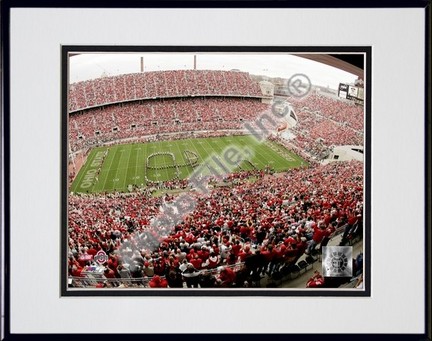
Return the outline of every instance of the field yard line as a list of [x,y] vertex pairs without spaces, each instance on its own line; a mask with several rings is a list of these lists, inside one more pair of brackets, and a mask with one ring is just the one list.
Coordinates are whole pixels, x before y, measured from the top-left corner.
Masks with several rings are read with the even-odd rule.
[[[179,153],[181,160],[179,160],[175,163],[177,163],[177,166],[180,162],[181,161],[181,163],[186,163],[187,161],[185,157],[183,156],[182,151],[181,151],[179,146],[181,142],[181,141],[185,141],[183,140],[178,140],[174,142],[179,142],[175,144]],[[187,168],[189,167],[178,167],[179,171],[181,173],[179,177],[180,179],[185,178],[189,176],[188,172],[187,174]],[[183,168],[185,168],[186,170],[186,176],[184,178],[182,173]]]
[[145,147],[146,143],[141,143],[140,147],[141,149],[139,152],[137,165],[137,169],[138,173],[137,174],[140,178],[136,180],[140,180],[140,184],[144,184],[145,186],[145,180],[146,168],[145,163],[146,165],[146,156],[147,156]]
[[[120,178],[122,174],[122,172],[124,168],[121,169],[120,176],[119,173],[120,167],[116,168],[116,171],[114,179],[118,178],[120,182]],[[122,149],[125,151],[121,153],[119,161],[119,164],[123,164],[122,159],[126,158],[125,157],[124,155],[127,151],[127,149]],[[122,145],[123,148],[127,147],[125,146],[127,145]],[[122,188],[126,188],[123,186],[119,188],[121,189]],[[116,186],[114,185],[113,189],[115,189]],[[129,153],[128,160],[130,156],[130,154]],[[127,174],[127,170],[126,172],[125,176]],[[115,181],[114,183],[116,183]]]
[[[207,148],[203,146],[202,147],[205,151],[206,155],[206,159],[210,159],[208,158],[212,155],[215,155],[222,159],[221,154],[223,153],[221,153],[225,148],[226,143],[222,143],[224,144],[224,148],[222,148],[219,152],[210,144],[209,140],[214,138],[205,138],[201,140],[204,140],[205,142],[210,148]],[[213,165],[216,166],[219,168],[220,167],[216,164]],[[221,169],[222,172],[225,170]],[[213,153],[211,152],[212,150],[213,152]],[[214,161],[211,162],[214,163]],[[223,161],[222,164],[224,164]],[[221,139],[220,141],[222,141]]]
[[[167,151],[173,154],[175,159],[174,161],[170,156],[169,160],[171,160],[171,164],[169,163],[168,165],[174,165],[178,162],[177,161],[176,157],[172,149],[172,146],[168,146],[171,144],[171,145],[176,142],[175,141],[169,140],[168,142],[167,140],[165,145],[167,149]],[[175,175],[175,168],[168,168],[166,169],[167,179],[172,179]]]
[[[169,141],[169,144],[173,145],[171,146],[168,145],[168,147],[170,152],[174,154],[175,160],[173,160],[174,168],[167,169],[169,177],[173,179],[176,175],[176,171],[178,168],[180,172],[180,167],[178,167],[178,164],[182,162],[183,158],[183,157],[180,151],[179,155],[176,155],[175,150],[175,148],[179,149],[179,147],[178,147],[181,140],[175,140],[173,141]],[[169,173],[172,172],[172,174]],[[180,175],[179,178],[181,178]]]
[[[285,162],[289,162],[288,161],[282,157],[263,142],[261,142],[253,145],[255,146],[253,149],[255,154],[254,158],[256,158],[261,164],[262,165],[256,164],[259,169],[263,168],[270,163],[271,166],[274,166],[274,164],[271,164],[269,159],[264,151],[262,153],[260,150],[262,145],[263,146],[268,149],[278,157],[281,157]],[[252,139],[252,137],[248,135],[247,139]],[[275,161],[273,157],[272,156],[271,160]],[[254,163],[252,158],[251,162]]]
[[186,159],[183,156],[182,151],[179,146],[181,141],[185,141],[183,140],[176,140],[178,141],[174,141],[172,142],[176,142],[175,145],[179,153],[178,155],[179,155],[181,159],[180,160],[176,160],[178,161],[177,164],[180,162],[181,163],[186,163]]
[[[116,155],[119,151],[120,146],[116,146],[114,152],[113,157],[111,161],[110,165],[107,170],[107,174],[105,179],[103,187],[104,191],[108,188],[106,188],[106,183],[109,177],[109,172],[111,168]],[[110,148],[109,150],[111,154],[112,149]]]
[[[123,188],[127,189],[127,174],[130,167],[129,168],[129,163],[131,155],[133,151],[133,147],[131,146],[129,146],[129,148],[124,150],[127,152],[128,149],[129,151],[129,153],[126,164],[126,172],[125,172]],[[117,173],[116,176],[117,178]]]
[[[232,136],[230,139],[233,141],[228,141],[228,137],[222,137],[223,145],[223,147],[219,153],[219,157],[223,160],[222,155],[222,151],[226,149],[227,147],[232,146],[239,148],[239,147],[243,148],[246,144],[244,141],[245,136]],[[232,169],[229,169],[229,173],[233,173],[238,167],[238,166],[227,165],[227,166]],[[214,150],[215,150],[212,146],[210,147]],[[224,165],[227,162],[223,162]],[[244,140],[242,141],[239,140]]]
[[81,185],[81,180],[85,175],[87,170],[90,166],[93,160],[96,153],[94,150],[91,153],[90,157],[88,157],[84,166],[80,170],[77,177],[75,179],[73,183],[73,186],[71,186],[71,190],[75,188],[79,188],[80,183]]
[[145,180],[146,175],[148,177],[146,164],[147,158],[149,154],[148,153],[148,147],[150,143],[151,142],[148,142],[143,144],[144,150],[144,160],[143,165],[144,169],[143,180],[143,184],[144,182],[146,186],[147,184]]
[[[137,161],[138,157],[138,153],[137,148],[135,144],[132,144],[131,147],[130,160],[127,162],[129,162],[127,172],[126,170],[126,174],[127,180],[130,182],[127,184],[135,184],[136,180],[135,178]],[[135,162],[135,165],[132,164]]]
[[[288,162],[288,160],[287,160],[277,152],[265,144],[263,145],[271,151],[271,153],[272,153],[278,157],[283,159],[284,161]],[[273,159],[272,157],[273,161],[276,161]]]
[[[282,145],[279,144],[275,142],[271,142],[271,143],[274,147],[277,150],[274,150],[277,155],[282,158],[287,162],[291,164],[301,163],[301,161],[298,156],[297,156],[289,150]],[[282,153],[286,153],[290,159],[289,159]]]
[[[200,152],[196,146],[195,143],[196,140],[198,140],[197,138],[194,142],[194,140],[190,140],[190,144],[191,143],[193,149],[195,149],[195,151],[200,158],[203,159],[202,161],[204,161],[204,158],[202,156]],[[207,155],[206,156],[207,158]]]
[[[165,177],[162,176],[165,171],[165,175],[168,176],[167,169],[154,169],[153,172],[153,177],[150,178],[148,175],[148,177],[150,180],[155,181],[165,181],[160,179]],[[163,152],[165,151],[161,149],[163,146],[165,141],[158,141],[156,143],[157,145],[156,150],[150,153]],[[162,155],[163,165],[164,166],[166,166],[165,157],[166,156]],[[159,162],[158,162],[154,164],[155,167],[159,167],[160,166]],[[159,177],[155,176],[158,172],[161,176]],[[156,160],[158,157],[159,156],[156,156]]]
[[[233,142],[230,143],[233,144],[238,148],[242,148],[244,150],[246,146],[247,147],[253,151],[255,158],[256,151],[255,147],[250,147],[250,143],[248,143],[249,137],[249,136],[243,135],[239,136],[233,137]],[[241,166],[240,168],[241,163],[240,161],[239,165],[234,168],[233,171],[239,171],[252,169],[253,168],[249,165],[242,169]],[[253,162],[253,159],[248,161]]]
[[[203,149],[205,154],[205,159],[203,160],[208,160],[211,153],[210,153],[208,148],[204,147],[203,143],[201,144],[198,143],[200,142],[198,141],[197,140],[195,145],[195,141],[193,141],[193,145],[194,147],[197,151],[198,152],[198,146],[197,148],[196,144],[199,144],[199,147]],[[205,143],[209,144],[208,141],[209,138],[201,138],[203,139],[198,139],[202,142],[207,142]],[[213,149],[211,146],[210,144],[210,148]]]
[[125,170],[131,169],[134,167],[118,167],[113,170],[116,170],[120,171]]
[[[254,152],[256,155],[257,159],[259,159],[262,163],[266,164],[266,161],[268,164],[268,156],[267,158],[265,154],[264,154],[259,151],[259,147],[258,145],[255,149],[254,147]],[[252,162],[253,162],[253,160],[249,160]]]
[[137,148],[134,148],[134,150],[136,149],[137,156],[136,157],[136,162],[134,174],[134,182],[135,186],[138,179],[136,178],[137,176],[138,170],[138,166],[140,158],[141,157],[139,157],[141,153],[139,152],[142,150],[138,150],[138,146]]
[[[207,160],[209,155],[207,149],[206,150],[201,144],[199,148],[197,147],[198,141],[198,140],[201,141],[207,138],[199,138],[197,139],[190,139],[190,144],[191,142],[192,147],[195,151],[201,160],[202,163],[204,164],[206,160]],[[194,170],[189,175],[194,173],[195,172],[195,168]],[[204,150],[205,151],[201,150],[198,148],[204,149]],[[206,153],[205,154],[203,157],[202,153]],[[199,167],[198,168],[199,170]]]
[[[298,167],[297,163],[301,163],[298,159],[290,160],[287,159],[282,155],[280,153],[284,147],[283,146],[279,146],[278,151],[274,150],[268,146],[267,146],[275,155],[274,161],[278,163],[276,164],[271,165],[278,171],[285,171],[294,167]],[[287,151],[292,157],[292,152],[291,154],[287,149]]]
[[[203,140],[203,138],[199,138],[197,139],[190,139],[190,143],[197,154],[203,163],[208,158],[207,149],[206,151],[204,147],[199,147],[204,149],[204,153],[207,153],[203,156],[202,154],[203,152],[202,150],[200,151],[196,145],[197,143],[198,145],[198,140]],[[195,170],[193,170],[188,176],[191,174],[193,174]]]
[[[229,173],[231,173],[233,172],[235,168],[230,169],[231,165],[227,165],[227,161],[226,163],[224,159],[223,161],[222,153],[226,148],[227,146],[232,145],[232,142],[228,142],[228,144],[224,143],[226,142],[222,140],[220,141],[223,141],[223,149],[222,147],[220,151],[217,151],[208,141],[208,139],[205,140],[210,147],[215,153],[220,160],[222,160],[221,162],[224,167],[228,168]],[[225,169],[220,166],[217,164],[214,165],[221,171],[223,176],[228,175],[225,173]]]
[[107,151],[108,149],[108,153],[104,159],[101,165],[100,166],[100,171],[98,176],[98,180],[93,186],[91,190],[93,192],[98,192],[99,190],[103,190],[104,188],[100,186],[102,178],[102,176],[104,172],[104,166],[108,157],[109,151],[109,148],[105,148]]
[[[217,152],[217,150],[211,146],[213,145],[209,144],[211,143],[207,141],[210,139],[205,139],[205,141],[215,153],[218,157],[219,156],[220,159],[221,157],[221,153],[219,152]],[[210,153],[207,154],[210,155]]]
[[[261,142],[253,145],[256,146],[253,148],[254,154],[255,152],[254,158],[256,157],[264,166],[268,164],[269,162],[268,157],[262,152],[260,152],[260,146],[264,145],[265,147],[270,149],[271,150],[264,142]],[[251,135],[246,138],[248,139],[252,139]],[[264,168],[259,165],[257,165],[259,169],[260,168]],[[253,159],[252,160],[248,160],[250,161],[254,164]],[[276,153],[278,156],[280,155]]]
[[289,155],[287,156],[291,158],[292,159],[285,159],[290,162],[294,162],[296,161],[292,154],[283,146],[275,142],[271,141],[268,142],[276,149],[275,151],[281,156],[285,158],[286,156],[281,154],[285,153]]
[[[162,176],[162,172],[165,171],[166,179],[169,177],[168,169],[165,169],[161,170],[157,170],[161,172],[161,178],[163,178]],[[160,147],[159,146],[159,151],[163,151],[165,150],[161,150],[163,145],[165,145],[165,143],[163,143],[167,141],[160,141],[159,143]],[[165,166],[167,165],[165,161],[165,155],[163,155],[163,165]],[[163,181],[165,180],[160,180]]]

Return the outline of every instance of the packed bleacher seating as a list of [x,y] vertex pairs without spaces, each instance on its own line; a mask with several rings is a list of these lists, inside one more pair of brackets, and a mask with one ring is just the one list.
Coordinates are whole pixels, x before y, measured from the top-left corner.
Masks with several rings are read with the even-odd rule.
[[341,125],[331,120],[324,118],[318,114],[305,111],[302,111],[297,113],[299,120],[299,124],[295,126],[292,130],[296,137],[292,141],[296,146],[312,155],[317,157],[327,150],[330,150],[333,146],[348,145],[363,145],[363,133]]
[[[363,145],[363,108],[315,94],[300,99],[289,98],[297,113],[298,123],[292,130],[293,140],[286,141],[276,136],[270,137],[300,154],[309,161],[311,167],[295,169],[283,174],[272,174],[264,170],[245,171],[227,175],[224,180],[231,185],[214,186],[210,193],[203,196],[190,190],[188,179],[177,179],[154,185],[159,188],[186,191],[197,201],[194,210],[185,215],[180,223],[173,227],[152,225],[161,212],[162,206],[177,199],[174,195],[153,196],[151,188],[136,190],[129,193],[83,194],[70,194],[68,203],[69,237],[69,275],[78,286],[89,267],[94,267],[95,254],[102,249],[108,256],[103,282],[97,282],[97,286],[135,286],[156,288],[205,287],[246,287],[257,285],[261,276],[275,276],[285,267],[292,265],[302,256],[310,253],[336,230],[344,230],[343,239],[346,243],[361,224],[363,216],[363,164],[357,161],[333,163],[323,166],[316,162],[334,145]],[[74,152],[87,149],[99,144],[118,143],[126,139],[165,139],[232,134],[243,130],[245,122],[252,122],[261,114],[270,110],[270,105],[261,103],[261,90],[246,72],[179,70],[140,73],[104,78],[72,84],[69,93],[69,134],[70,150]],[[256,182],[247,181],[251,175],[257,178]]]
[[236,98],[210,97],[208,98],[193,98],[154,100],[148,100],[140,102],[118,104],[102,108],[89,109],[80,113],[71,114],[69,120],[69,138],[73,152],[85,146],[101,142],[131,138],[136,136],[160,134],[165,133],[183,131],[234,129],[241,129],[243,121],[252,121],[262,112],[270,109],[269,105],[261,103],[259,99],[249,98],[242,99]]
[[[208,97],[206,98],[191,98],[155,100],[118,104],[106,107],[90,109],[79,113],[71,114],[69,121],[69,137],[72,151],[78,150],[85,146],[89,146],[99,143],[130,138],[137,136],[150,135],[186,131],[236,129],[243,129],[245,121],[251,123],[261,114],[270,110],[270,106],[262,103],[257,99],[241,98]],[[318,156],[324,151],[329,150],[332,146],[345,145],[363,145],[363,131],[358,131],[345,124],[322,115],[320,111],[310,111],[306,109],[297,111],[298,123],[292,130],[295,137],[292,142],[299,148],[314,156]],[[342,102],[337,102],[343,106],[347,105]]]
[[364,122],[363,107],[355,105],[351,102],[343,101],[339,99],[327,97],[316,93],[311,93],[311,94],[302,98],[289,97],[289,101],[295,106],[296,112],[299,111],[318,112],[323,118],[333,120],[334,122],[353,129],[359,132],[363,132]]
[[[206,131],[240,129],[244,128],[244,122],[253,122],[258,115],[269,109],[269,105],[262,104],[258,98],[226,97],[227,96],[243,96],[258,95],[258,84],[250,79],[249,74],[235,71],[218,71],[176,70],[143,73],[101,78],[95,80],[72,84],[70,90],[70,101],[77,104],[70,111],[96,106],[96,108],[79,111],[70,115],[69,132],[69,140],[72,151],[116,140],[131,139],[135,137],[184,131]],[[313,93],[301,99],[293,97],[288,98],[297,111],[298,124],[291,130],[295,137],[292,141],[293,146],[303,151],[308,155],[318,159],[325,158],[334,146],[343,145],[363,145],[363,115],[362,108],[336,99]],[[155,98],[159,99],[132,101],[141,98]],[[117,103],[113,105],[99,106],[105,103]],[[214,94],[225,95],[220,97],[209,96]],[[210,97],[194,97],[200,94]]]
[[155,71],[100,78],[71,84],[69,90],[69,111],[73,112],[92,107],[142,99],[199,96],[214,96],[257,97],[262,97],[262,93],[258,84],[251,79],[249,73],[234,71],[190,70],[172,70],[170,71]]
[[289,100],[295,109],[298,120],[298,124],[290,130],[295,137],[291,141],[297,148],[320,160],[326,157],[331,151],[334,146],[349,145],[363,145],[364,141],[363,116],[363,108],[335,98],[331,98],[314,93],[300,99],[291,96]]
[[291,170],[285,174],[274,176],[262,174],[255,183],[241,180],[234,185],[215,188],[205,196],[193,195],[196,205],[192,212],[187,212],[176,226],[153,224],[154,220],[161,216],[161,205],[175,201],[176,197],[168,194],[161,197],[153,197],[147,192],[98,194],[70,196],[68,212],[69,228],[69,275],[75,278],[81,278],[98,251],[103,250],[108,256],[104,278],[113,278],[104,284],[110,286],[125,285],[147,287],[240,287],[253,285],[255,278],[265,275],[272,276],[288,265],[292,264],[337,229],[349,230],[350,225],[361,224],[363,213],[363,163],[351,161]]

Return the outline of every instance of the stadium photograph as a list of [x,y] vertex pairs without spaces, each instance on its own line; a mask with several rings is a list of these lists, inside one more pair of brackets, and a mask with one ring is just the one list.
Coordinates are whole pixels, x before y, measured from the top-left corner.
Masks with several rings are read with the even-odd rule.
[[366,291],[368,255],[367,240],[369,236],[365,208],[367,106],[366,52],[324,53],[199,51],[175,52],[84,51],[70,46],[64,47],[63,109],[65,165],[65,221],[62,254],[65,292],[73,294],[130,292],[147,295],[225,293],[236,294],[271,293],[312,295],[318,293],[361,295]]

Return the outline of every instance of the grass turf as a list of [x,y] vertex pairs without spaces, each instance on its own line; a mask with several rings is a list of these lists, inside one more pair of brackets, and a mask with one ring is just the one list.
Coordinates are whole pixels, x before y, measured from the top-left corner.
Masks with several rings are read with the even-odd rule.
[[[277,172],[285,171],[291,168],[307,165],[306,161],[276,143],[267,141],[259,144],[252,136],[227,136],[229,137],[203,138],[133,144],[128,144],[94,148],[90,153],[85,163],[77,175],[71,187],[72,192],[90,193],[105,192],[127,192],[130,185],[146,186],[145,177],[153,181],[165,181],[173,179],[177,169],[180,180],[188,177],[194,172],[194,168],[187,164],[198,156],[197,162],[202,166],[197,166],[201,174],[212,174],[216,171],[223,174],[228,170],[232,172],[241,170],[260,169],[270,166]],[[147,156],[157,152],[172,153],[172,155],[162,154],[154,156],[149,159],[149,166],[154,167],[166,166],[168,168],[154,169],[146,167]],[[236,160],[236,162],[222,162],[227,159],[224,155],[233,155],[232,150],[239,151],[236,156],[228,160]],[[246,150],[251,151],[251,157],[241,157],[246,154]],[[230,154],[223,154],[230,148]]]

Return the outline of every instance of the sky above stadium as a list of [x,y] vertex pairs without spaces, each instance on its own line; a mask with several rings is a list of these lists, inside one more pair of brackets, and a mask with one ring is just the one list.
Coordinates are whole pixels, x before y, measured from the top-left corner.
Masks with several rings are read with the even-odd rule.
[[[272,77],[288,78],[297,73],[302,73],[308,76],[313,84],[337,89],[339,83],[354,83],[357,77],[352,74],[324,64],[296,56],[287,54],[208,53],[195,53],[197,57],[197,70],[228,70],[237,69],[251,74]],[[74,56],[70,58],[70,82],[73,83],[103,76],[112,76],[121,74],[141,72],[141,57],[144,57],[144,71],[179,70],[194,69],[194,53],[103,53],[97,54],[91,53]]]

